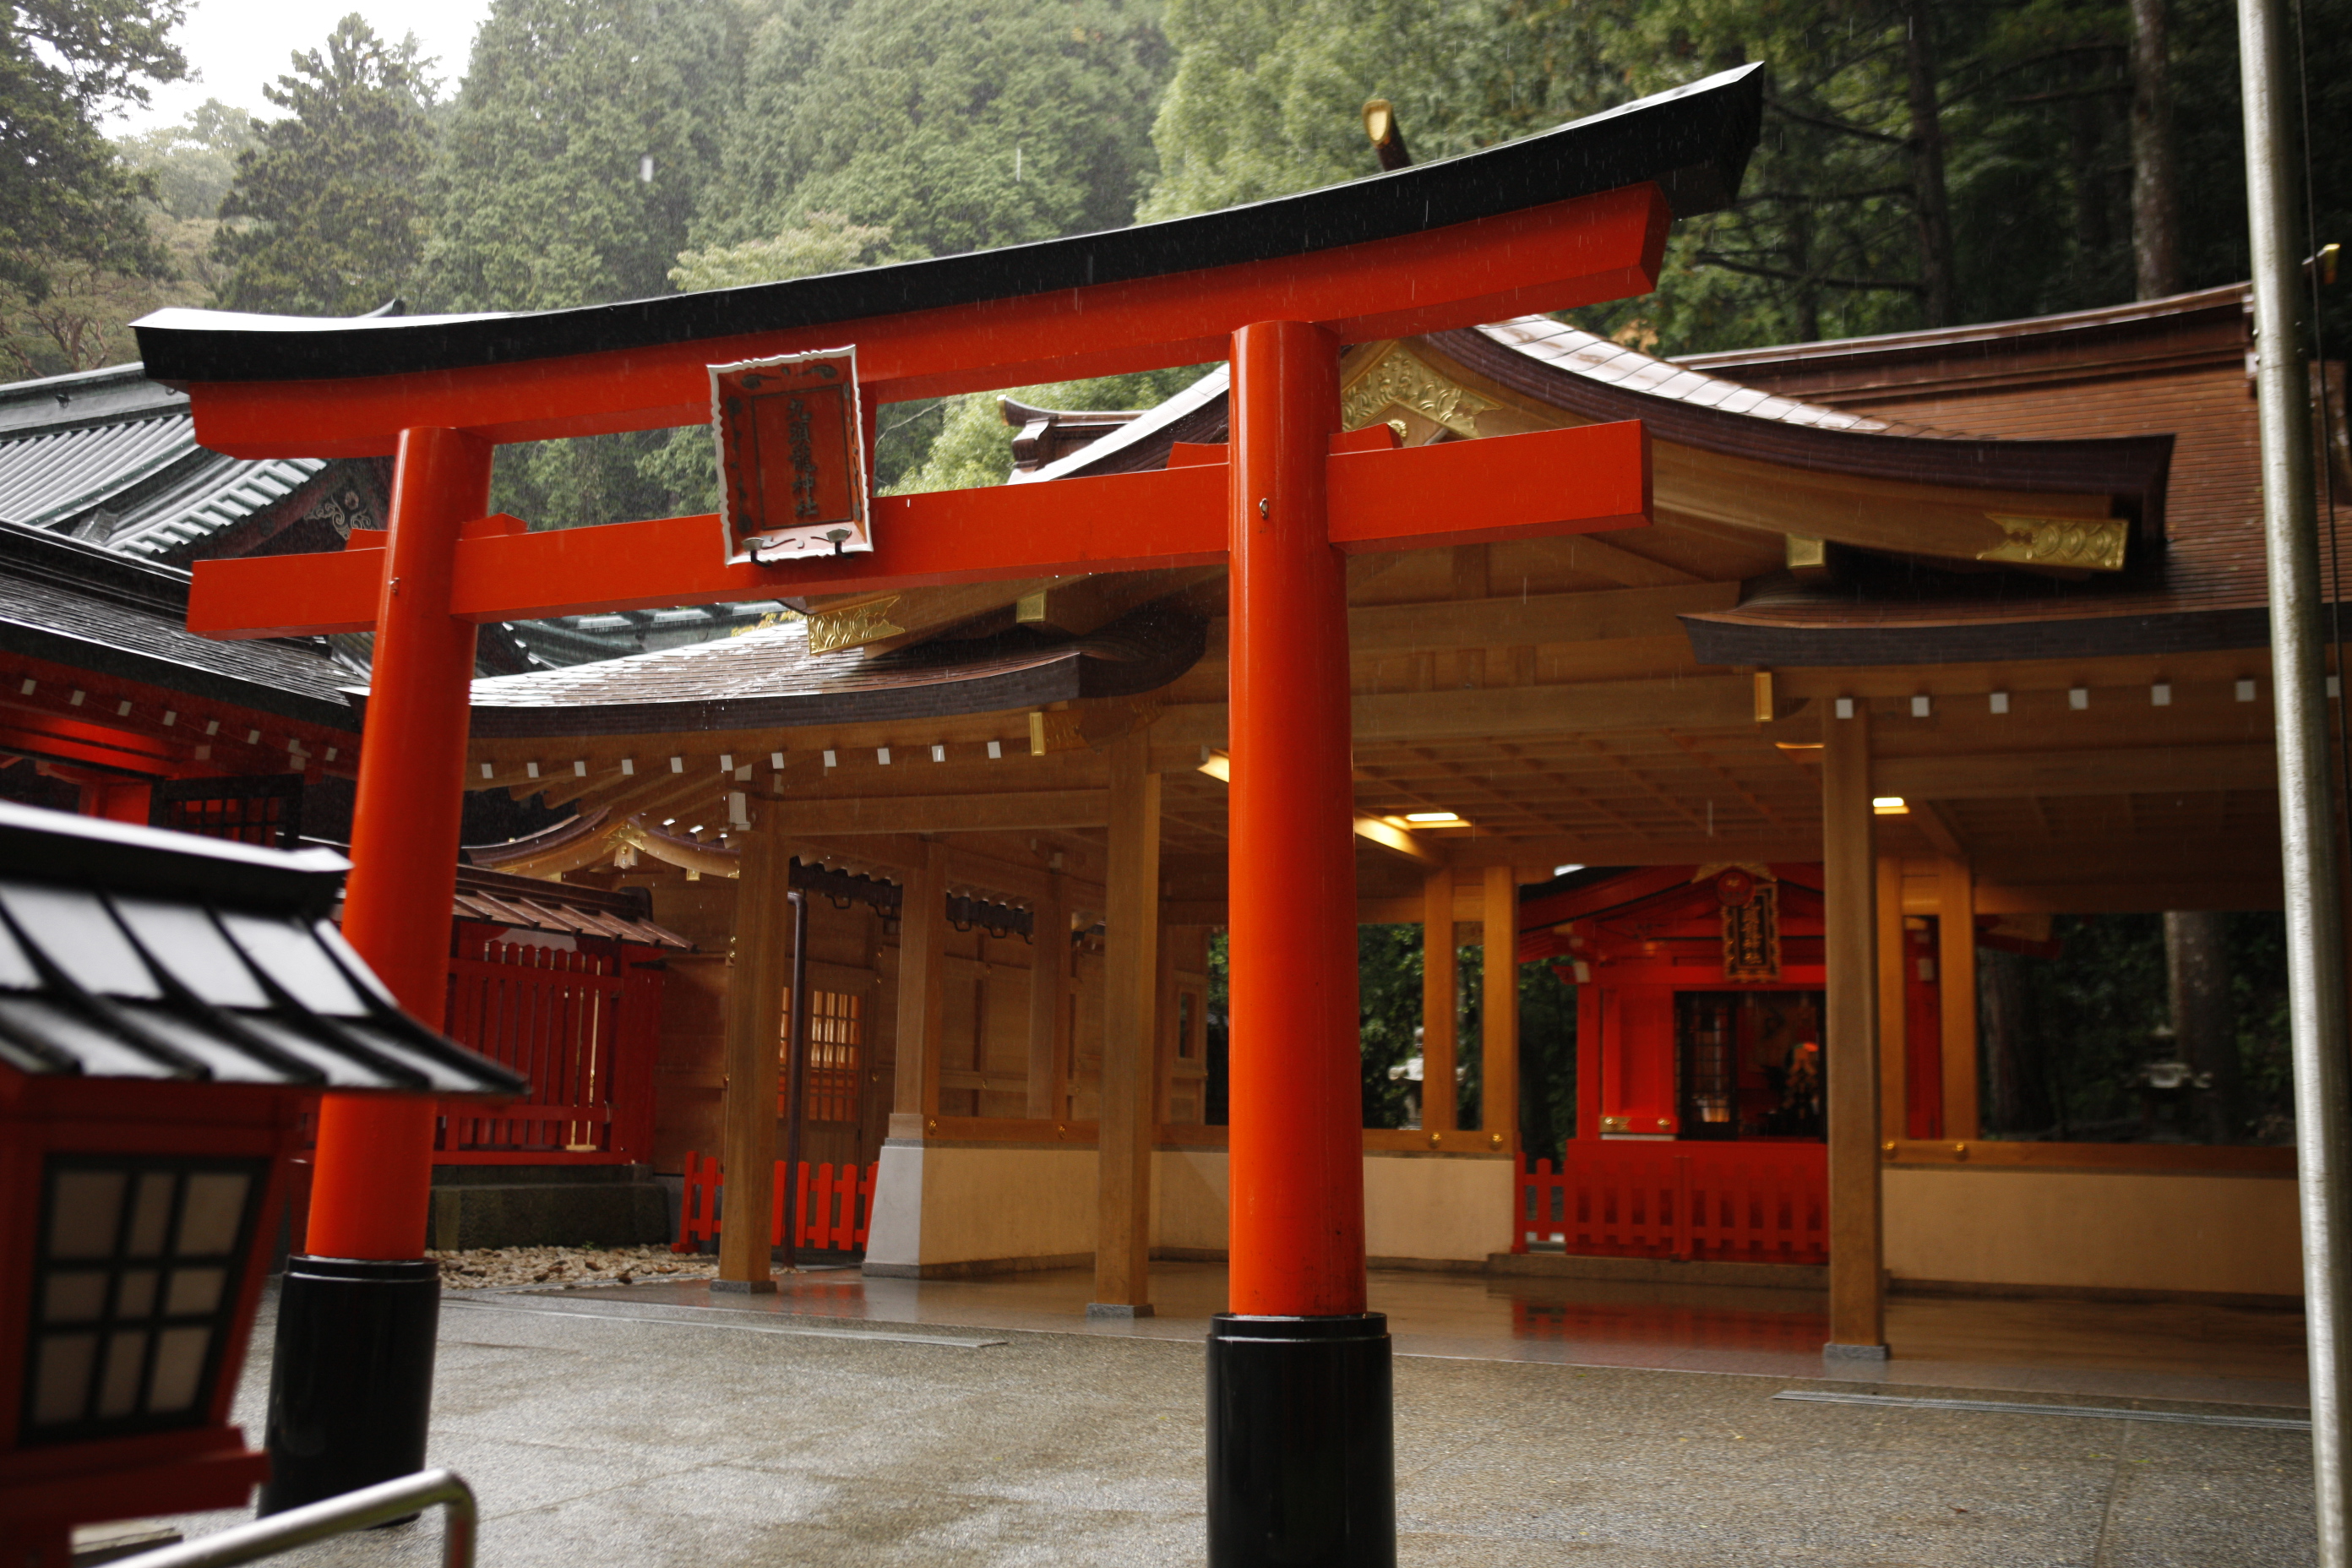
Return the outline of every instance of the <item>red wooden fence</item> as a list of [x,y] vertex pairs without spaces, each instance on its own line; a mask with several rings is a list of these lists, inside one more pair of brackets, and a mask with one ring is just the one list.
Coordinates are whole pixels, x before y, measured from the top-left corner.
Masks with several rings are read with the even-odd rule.
[[[878,1166],[801,1163],[788,1194],[800,1204],[796,1245],[816,1250],[860,1250],[866,1246]],[[724,1185],[719,1163],[689,1151],[686,1158],[677,1248],[690,1251],[696,1243],[719,1239],[719,1195]],[[775,1164],[772,1214],[772,1247],[783,1245],[788,1195],[784,1161]]]
[[1814,1264],[1827,1259],[1825,1149],[1815,1143],[1607,1143],[1589,1153],[1574,1143],[1558,1173],[1543,1160],[1519,1177],[1513,1250],[1525,1253],[1532,1243],[1553,1242],[1572,1255]]
[[583,943],[580,952],[512,943],[467,932],[452,962],[446,1030],[451,1037],[528,1077],[528,1099],[480,1116],[454,1110],[444,1118],[435,1157],[437,1163],[626,1163],[648,1158],[653,1132],[653,1068],[657,1047],[661,973],[635,960],[654,951],[612,942]]

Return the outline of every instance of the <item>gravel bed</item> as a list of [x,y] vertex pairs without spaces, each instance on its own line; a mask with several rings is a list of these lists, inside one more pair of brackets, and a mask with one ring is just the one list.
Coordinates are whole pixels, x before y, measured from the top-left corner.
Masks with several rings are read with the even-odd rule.
[[531,1247],[426,1251],[425,1256],[438,1263],[445,1289],[471,1289],[539,1285],[569,1289],[625,1284],[641,1280],[708,1279],[716,1274],[717,1258],[692,1254],[674,1254],[664,1245],[613,1247]]

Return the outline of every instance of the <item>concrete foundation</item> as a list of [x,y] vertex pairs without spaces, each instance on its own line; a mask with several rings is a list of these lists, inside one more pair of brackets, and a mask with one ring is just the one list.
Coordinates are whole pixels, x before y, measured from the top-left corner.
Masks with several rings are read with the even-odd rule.
[[500,1247],[656,1245],[670,1239],[677,1205],[662,1183],[641,1165],[467,1165],[435,1167],[428,1239],[434,1248],[446,1250]]

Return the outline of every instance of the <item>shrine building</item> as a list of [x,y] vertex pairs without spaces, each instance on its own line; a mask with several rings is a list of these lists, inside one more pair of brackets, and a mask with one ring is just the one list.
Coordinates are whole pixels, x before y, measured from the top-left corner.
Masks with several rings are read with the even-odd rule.
[[[1352,556],[1348,583],[1359,923],[1421,926],[1426,973],[1415,1124],[1363,1132],[1366,1250],[1375,1264],[1484,1269],[1533,1249],[1832,1267],[1833,1307],[1875,1313],[1878,1287],[2285,1300],[2301,1291],[2291,1147],[2003,1135],[1982,1110],[1979,953],[2048,944],[2053,919],[2278,908],[2278,825],[2245,289],[2236,287],[2030,321],[1667,362],[1542,316],[1349,347],[1339,371],[1345,428],[1418,447],[1639,419],[1652,436],[1655,521],[1643,529]],[[746,953],[735,879],[751,798],[765,795],[809,896],[807,1160],[878,1168],[866,1271],[931,1278],[1074,1266],[1136,1244],[1162,1258],[1222,1258],[1227,1242],[1223,1089],[1212,938],[1227,919],[1225,568],[1181,567],[813,598],[721,640],[475,682],[467,784],[577,807],[569,820],[475,858],[504,874],[650,891],[653,916],[698,949],[668,958],[650,1159],[662,1171],[722,1148],[729,1110],[723,1018]],[[1226,372],[1212,366],[1187,390],[1139,415],[1006,405],[1023,487],[1200,462],[1228,437]],[[1471,946],[1490,975],[1540,960],[1575,990],[1574,1133],[1563,1148],[1526,1146],[1517,1007],[1480,1007],[1466,1032],[1454,956]],[[1150,1182],[1104,1205],[1096,1170],[1107,1068],[1150,1077]],[[1104,931],[1121,917],[1150,921],[1158,977],[1150,1028],[1125,1037],[1106,1011]],[[1833,1017],[1876,1014],[1876,1116],[1836,1113],[1856,1060],[1822,1048]],[[1838,950],[1876,956],[1866,999],[1838,993]]]

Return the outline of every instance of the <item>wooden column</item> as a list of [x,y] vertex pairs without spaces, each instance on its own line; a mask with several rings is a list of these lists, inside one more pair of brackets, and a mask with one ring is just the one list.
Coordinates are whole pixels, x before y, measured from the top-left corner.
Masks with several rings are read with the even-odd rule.
[[782,832],[781,802],[754,801],[755,823],[741,846],[733,946],[726,1001],[721,1171],[724,1182],[719,1271],[713,1289],[761,1292],[776,1289],[772,1268],[773,1184],[775,1175],[779,1057],[791,953],[790,849]]
[[895,1140],[924,1137],[938,1108],[944,1026],[947,849],[935,840],[924,844],[924,862],[905,885],[900,910],[894,1106],[888,1135]]
[[1876,879],[1867,707],[1856,698],[1849,718],[1838,718],[1833,701],[1822,720],[1823,829],[1827,1002],[1825,1056],[1830,1263],[1830,1339],[1825,1354],[1865,1358],[1885,1357],[1877,1035],[1878,994]]
[[1938,876],[1938,966],[1940,1016],[1942,1137],[1969,1142],[1979,1137],[1977,956],[1974,926],[1972,867],[1965,858],[1948,858],[1940,862]]
[[1069,1012],[1067,1000],[1070,958],[1069,924],[1063,878],[1058,872],[1048,875],[1048,893],[1033,906],[1033,943],[1028,1027],[1026,1116],[1039,1120],[1061,1120],[1066,1114],[1065,1093]]
[[1423,946],[1423,970],[1422,1128],[1432,1131],[1455,1129],[1458,1012],[1458,972],[1455,939],[1454,873],[1443,868],[1425,878]]
[[1879,1137],[1883,1141],[1905,1137],[1907,1121],[1907,970],[1912,959],[1911,946],[1905,941],[1904,872],[1900,857],[1881,855],[1876,861],[1876,960],[1879,983],[1877,1005],[1878,1036]]
[[1109,817],[1107,862],[1104,1032],[1098,1141],[1098,1207],[1095,1291],[1088,1316],[1150,1316],[1149,1232],[1157,1031],[1159,877],[1160,778],[1150,771],[1148,731],[1139,730],[1111,743],[1109,751]]
[[1491,866],[1485,868],[1482,916],[1482,986],[1481,1130],[1502,1140],[1497,1148],[1517,1151],[1517,881],[1512,866]]

